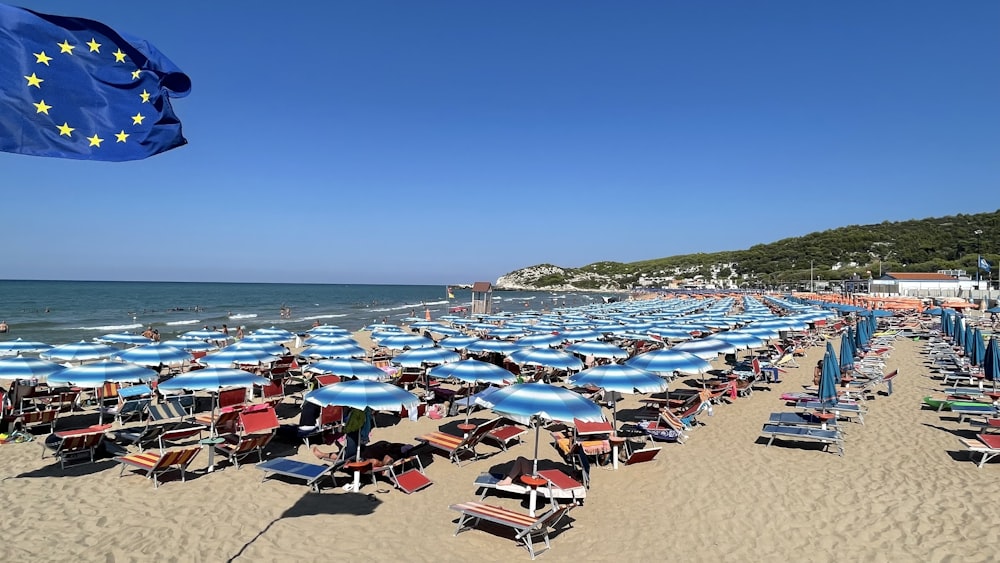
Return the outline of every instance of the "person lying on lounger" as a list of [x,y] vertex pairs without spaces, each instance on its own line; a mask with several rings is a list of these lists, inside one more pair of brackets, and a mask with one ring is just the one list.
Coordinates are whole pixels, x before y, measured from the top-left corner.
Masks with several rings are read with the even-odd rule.
[[[413,444],[392,443],[384,440],[364,446],[361,451],[361,459],[370,462],[373,468],[389,465],[398,460],[404,458],[407,454],[414,446]],[[322,460],[330,462],[336,461],[339,457],[339,453],[329,452],[324,452],[314,445],[312,451],[316,457]],[[346,452],[353,457],[353,452]]]
[[511,467],[507,472],[505,477],[496,483],[497,486],[505,486],[513,484],[514,480],[523,475],[530,475],[533,471],[533,465],[532,461],[522,456],[518,456]]

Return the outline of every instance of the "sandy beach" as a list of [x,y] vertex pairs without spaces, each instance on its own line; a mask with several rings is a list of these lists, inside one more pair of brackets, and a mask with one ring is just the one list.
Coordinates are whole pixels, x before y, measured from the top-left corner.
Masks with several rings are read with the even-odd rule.
[[[1000,492],[997,463],[978,469],[960,450],[956,436],[973,437],[974,431],[950,414],[921,409],[920,399],[938,386],[919,351],[925,342],[897,338],[886,368],[900,370],[893,395],[869,400],[865,425],[846,421],[846,455],[790,443],[763,446],[758,433],[771,412],[790,410],[778,397],[808,384],[823,348],[811,347],[774,387],[714,408],[685,444],[665,443],[656,461],[617,469],[594,467],[586,502],[570,512],[571,525],[552,537],[552,549],[539,556],[545,561],[566,561],[649,558],[688,561],[898,561],[995,560],[995,549],[988,544],[1000,512],[993,500]],[[266,479],[250,464],[206,473],[207,453],[199,454],[184,484],[172,474],[159,489],[137,474],[119,478],[119,465],[107,458],[61,470],[51,457],[42,460],[40,442],[0,445],[0,509],[5,561],[76,559],[88,561],[285,561],[374,558],[413,561],[526,561],[529,555],[509,539],[476,529],[453,536],[457,515],[448,505],[478,498],[473,482],[480,473],[532,452],[533,432],[506,453],[486,444],[479,449],[486,457],[460,467],[437,455],[426,459],[426,472],[435,484],[409,496],[382,482],[352,494],[327,483],[317,495],[297,481]],[[392,420],[382,415],[371,439],[405,442],[457,419]],[[274,441],[266,454],[316,462],[309,450]],[[524,511],[527,502],[520,498],[491,496],[489,502]],[[540,456],[558,465],[560,459],[543,431]],[[288,399],[277,411],[287,424],[297,421],[297,410]],[[620,420],[639,407],[634,394],[620,403]],[[481,421],[493,415],[479,410],[472,417]],[[78,426],[67,416],[61,428]]]

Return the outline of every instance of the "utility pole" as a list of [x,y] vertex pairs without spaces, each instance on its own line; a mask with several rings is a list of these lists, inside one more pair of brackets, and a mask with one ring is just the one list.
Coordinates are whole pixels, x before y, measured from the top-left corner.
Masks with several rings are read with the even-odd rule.
[[813,274],[814,270],[814,263],[812,260],[810,263],[810,292],[815,292],[815,287]]
[[976,288],[977,290],[981,289],[981,263],[982,259],[981,250],[981,236],[983,231],[979,229],[973,231],[977,238],[977,257],[976,268],[977,266]]

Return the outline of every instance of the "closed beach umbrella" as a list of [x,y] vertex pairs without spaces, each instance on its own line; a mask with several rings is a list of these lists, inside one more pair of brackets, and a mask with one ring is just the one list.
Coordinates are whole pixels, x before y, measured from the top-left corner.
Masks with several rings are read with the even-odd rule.
[[583,340],[566,346],[565,350],[572,353],[597,358],[623,359],[628,357],[628,352],[619,347],[609,343],[597,341]]
[[971,364],[977,366],[982,366],[986,356],[986,347],[981,329],[977,327],[974,332],[973,341],[973,351],[970,360]]
[[582,361],[577,357],[565,352],[549,348],[534,348],[530,347],[514,351],[509,354],[510,359],[520,365],[532,365],[559,369],[574,370],[580,370],[583,366]]
[[304,369],[307,372],[322,374],[331,374],[346,377],[361,379],[381,381],[389,378],[389,374],[380,368],[370,363],[360,360],[352,358],[333,358],[312,363]]
[[193,356],[190,352],[162,343],[153,343],[132,348],[118,353],[115,357],[124,361],[148,367],[163,365],[171,366],[180,364],[192,360]]
[[41,342],[31,341],[25,341],[20,338],[16,339],[17,340],[0,342],[0,354],[11,353],[25,353],[40,352],[48,350],[53,346]]
[[835,406],[838,400],[837,384],[840,379],[840,370],[832,343],[828,341],[823,361],[818,394],[818,402],[823,405],[824,409]]
[[67,344],[54,347],[40,354],[41,358],[45,359],[75,362],[105,358],[112,356],[120,350],[107,345],[93,342],[79,341],[81,342]]
[[840,347],[840,357],[839,366],[841,372],[848,372],[854,369],[854,349],[851,342],[851,338],[847,335],[841,336]]
[[60,364],[36,358],[17,356],[19,357],[6,358],[0,359],[0,379],[29,379],[36,378],[44,382],[48,376],[66,369],[65,367]]
[[983,364],[984,374],[985,379],[993,382],[994,389],[996,389],[997,383],[1000,378],[1000,343],[998,343],[998,337],[995,336],[990,339],[985,351],[985,356]]

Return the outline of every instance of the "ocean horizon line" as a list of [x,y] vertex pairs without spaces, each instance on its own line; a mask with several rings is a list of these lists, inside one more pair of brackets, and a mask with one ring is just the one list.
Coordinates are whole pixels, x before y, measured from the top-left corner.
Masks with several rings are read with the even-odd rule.
[[397,286],[428,287],[436,287],[441,286],[457,288],[472,285],[467,283],[379,283],[354,282],[350,283],[342,282],[292,282],[288,281],[280,282],[245,281],[188,281],[166,280],[110,280],[88,279],[77,280],[65,279],[42,279],[20,278],[0,278],[0,282],[35,282],[58,283],[139,283],[162,284],[215,284],[219,285],[230,284],[259,285],[298,285],[321,286],[340,286],[361,285],[384,286],[388,287]]

